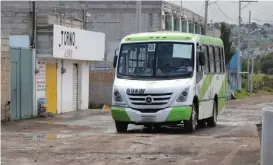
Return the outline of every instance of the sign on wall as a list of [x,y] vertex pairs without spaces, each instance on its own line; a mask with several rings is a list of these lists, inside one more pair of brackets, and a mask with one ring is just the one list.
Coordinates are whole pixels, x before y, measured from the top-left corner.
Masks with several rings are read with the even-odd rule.
[[57,58],[68,59],[80,60],[99,61],[103,61],[104,57],[105,49],[105,35],[104,33],[82,30],[83,29],[70,28],[63,26],[58,25],[54,25],[53,36],[53,57]]
[[93,71],[109,71],[110,69],[110,67],[106,66],[90,66],[90,69],[88,70]]
[[37,73],[36,78],[36,90],[37,92],[42,91],[40,92],[45,92],[46,82],[46,63],[44,61],[38,60],[37,63],[37,69],[39,69],[39,73]]

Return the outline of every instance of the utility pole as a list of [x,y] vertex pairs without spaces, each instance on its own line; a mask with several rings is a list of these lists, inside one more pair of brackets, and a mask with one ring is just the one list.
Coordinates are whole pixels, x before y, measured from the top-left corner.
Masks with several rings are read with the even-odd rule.
[[252,77],[253,79],[254,67],[254,57],[252,57],[252,62],[251,75],[251,80],[250,91],[252,94],[253,86],[253,81]]
[[184,17],[183,8],[183,4],[182,0],[180,0],[180,5],[181,9],[180,11],[181,19],[183,15]]
[[[250,54],[249,45],[249,41],[246,43],[248,43],[247,48],[248,55],[247,68],[248,77],[247,78],[247,83],[248,85],[247,84],[248,89],[246,90],[250,91],[250,78],[249,80],[250,76]],[[250,24],[251,26],[251,11],[249,11],[249,20],[248,31],[249,35],[251,31]]]
[[37,25],[36,6],[36,2],[34,1],[32,1],[32,37],[31,41],[32,55],[32,66],[33,70],[32,71],[32,75],[33,91],[32,90],[33,98],[33,103],[32,101],[33,108],[33,112],[36,112],[32,115],[36,116],[37,114],[37,107],[36,90],[36,64],[37,60],[36,55],[36,44],[37,28],[36,23]]
[[142,17],[141,19],[142,11],[142,4],[141,0],[137,0],[136,3],[136,22],[137,26],[136,24],[137,30],[137,32],[141,32],[141,21]]
[[[242,86],[241,81],[240,71],[241,63],[240,56],[241,52],[240,54],[241,40],[241,10],[246,7],[246,6],[252,2],[259,2],[257,1],[241,0],[239,0],[239,28],[238,39],[239,37],[238,44],[238,50],[237,65],[237,78],[238,90],[241,90],[241,84]],[[244,2],[248,2],[249,3],[242,8],[241,6],[241,2],[242,3]]]
[[209,1],[207,0],[205,0],[205,12],[204,25],[204,35],[208,34],[207,33],[207,27],[208,15],[208,11]]
[[241,90],[241,83],[240,78],[241,80],[240,73],[240,67],[241,67],[240,63],[241,65],[240,60],[240,52],[241,42],[240,44],[241,40],[241,1],[239,1],[239,26],[238,39],[239,37],[238,42],[238,49],[237,64],[237,86],[238,90]]

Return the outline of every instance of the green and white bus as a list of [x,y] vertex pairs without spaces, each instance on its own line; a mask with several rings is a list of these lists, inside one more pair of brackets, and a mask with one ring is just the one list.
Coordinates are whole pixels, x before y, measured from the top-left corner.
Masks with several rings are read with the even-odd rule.
[[227,79],[225,65],[225,59],[223,43],[221,39],[197,34],[174,32],[147,32],[128,35],[122,39],[119,49],[115,54],[113,64],[116,69],[115,79],[113,86],[111,113],[114,120],[117,132],[126,132],[128,128],[128,124],[143,125],[147,127],[159,127],[165,125],[171,125],[184,126],[188,132],[194,132],[197,127],[215,127],[217,122],[217,116],[225,109],[226,99],[226,89]]

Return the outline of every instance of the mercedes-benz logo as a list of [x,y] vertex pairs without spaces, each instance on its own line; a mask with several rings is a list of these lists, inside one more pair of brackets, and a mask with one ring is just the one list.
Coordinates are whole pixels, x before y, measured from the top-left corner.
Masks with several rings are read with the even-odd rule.
[[152,103],[152,99],[149,95],[148,98],[147,96],[145,100],[147,104],[151,104]]

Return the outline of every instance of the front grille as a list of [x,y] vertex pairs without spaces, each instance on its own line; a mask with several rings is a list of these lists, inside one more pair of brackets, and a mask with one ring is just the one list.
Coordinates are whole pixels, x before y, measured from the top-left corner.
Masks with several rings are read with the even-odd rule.
[[156,113],[161,110],[164,110],[162,109],[138,109],[134,108],[132,109],[140,112],[143,113]]
[[[172,93],[160,93],[152,94],[146,93],[148,94],[127,94],[131,104],[136,105],[164,105],[168,103],[172,95]],[[151,103],[147,103],[146,100],[147,97],[151,97],[152,98],[152,102]]]

